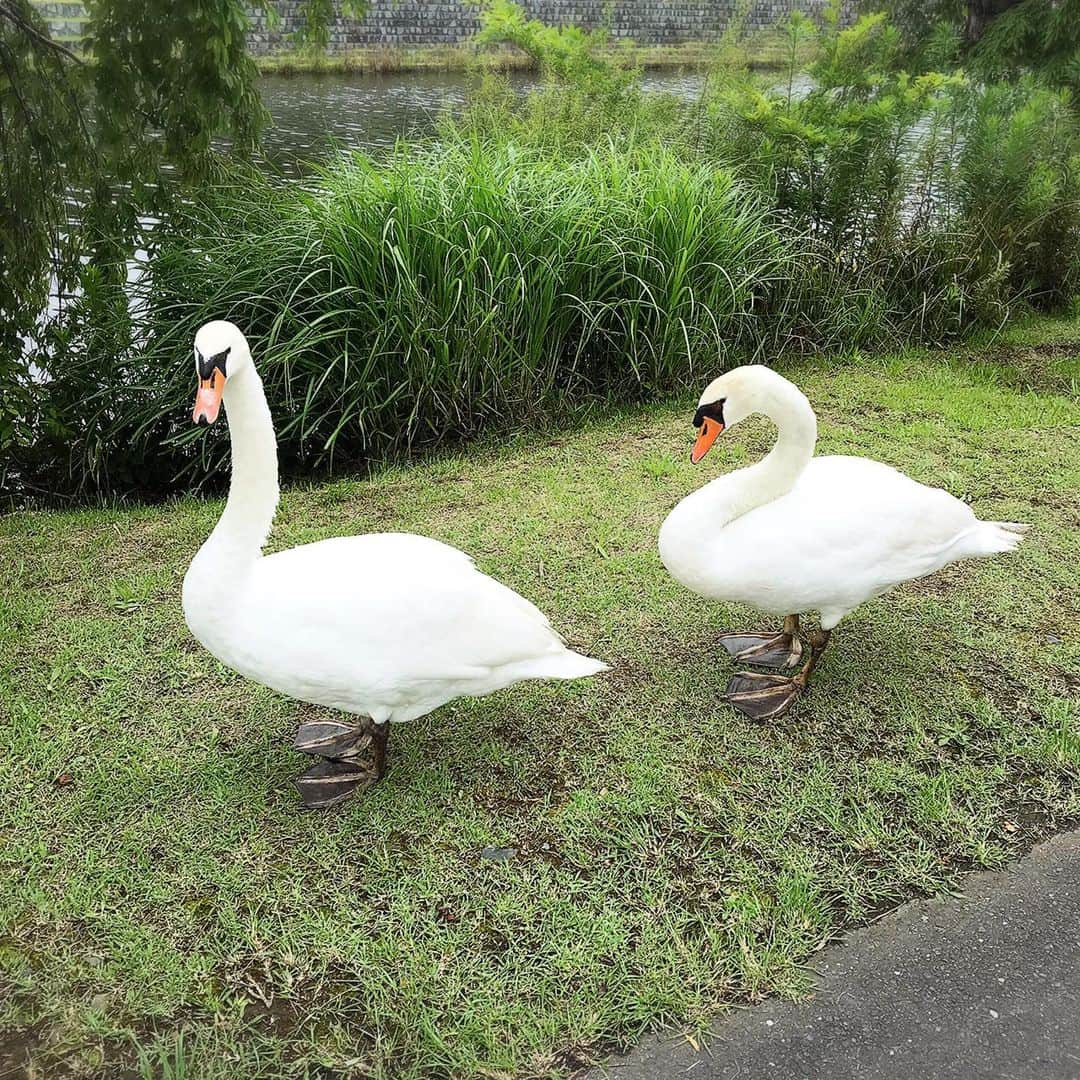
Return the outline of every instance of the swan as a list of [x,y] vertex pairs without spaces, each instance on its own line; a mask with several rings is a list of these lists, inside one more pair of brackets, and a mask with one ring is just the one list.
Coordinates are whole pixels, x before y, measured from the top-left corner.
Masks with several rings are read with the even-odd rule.
[[197,640],[222,663],[244,676],[294,698],[367,719],[367,724],[327,720],[301,724],[293,748],[321,759],[295,781],[306,807],[326,807],[383,778],[390,723],[415,719],[457,697],[485,695],[529,678],[576,679],[607,670],[607,664],[569,650],[538,607],[477,569],[470,557],[453,547],[416,534],[380,533],[330,539],[263,556],[279,497],[276,437],[263,386],[243,333],[229,321],[213,321],[199,328],[194,344],[198,386],[192,421],[205,426],[214,422],[224,402],[231,440],[232,472],[227,504],[216,526],[191,563],[183,582],[182,601],[186,623]]
[[1028,525],[978,520],[971,508],[944,490],[924,485],[883,463],[857,456],[814,456],[817,418],[806,396],[788,380],[764,365],[737,367],[711,382],[702,395],[693,422],[698,431],[690,461],[699,463],[720,434],[756,412],[771,418],[777,429],[775,445],[763,460],[714,480],[679,502],[660,527],[658,547],[662,562],[672,577],[702,597],[744,604],[785,620],[779,633],[727,633],[719,640],[738,661],[777,670],[796,667],[804,652],[799,636],[799,614],[817,611],[821,629],[808,634],[810,654],[794,677],[740,672],[731,678],[724,698],[752,719],[770,719],[784,715],[807,685],[836,625],[860,604],[905,581],[921,578],[959,560],[1010,551],[1019,543]]

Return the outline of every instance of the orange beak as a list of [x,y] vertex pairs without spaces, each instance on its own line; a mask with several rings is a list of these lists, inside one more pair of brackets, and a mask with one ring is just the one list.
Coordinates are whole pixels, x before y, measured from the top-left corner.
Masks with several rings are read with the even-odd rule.
[[725,429],[723,424],[707,416],[703,421],[691,454],[691,462],[696,465],[705,455],[718,437]]
[[218,368],[214,368],[210,378],[205,380],[200,378],[193,411],[193,423],[207,426],[215,422],[219,413],[225,382],[225,376]]

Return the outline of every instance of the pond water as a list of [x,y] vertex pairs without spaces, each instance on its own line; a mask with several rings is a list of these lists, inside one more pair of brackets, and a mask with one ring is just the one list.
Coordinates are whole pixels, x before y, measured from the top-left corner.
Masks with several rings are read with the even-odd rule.
[[[400,136],[431,132],[441,115],[462,106],[469,90],[471,77],[461,72],[417,72],[382,75],[332,75],[263,76],[258,87],[271,120],[264,134],[262,155],[271,169],[289,178],[302,177],[313,162],[324,160],[336,149],[375,149],[391,147]],[[645,74],[645,88],[675,93],[692,100],[701,92],[704,74],[666,71]],[[139,249],[127,266],[129,283],[136,282],[144,271],[147,253]],[[529,73],[513,73],[506,78],[521,93],[538,84],[536,76]],[[53,282],[44,318],[53,318],[62,303]],[[69,204],[70,219],[77,220],[81,211],[80,198],[73,192]],[[144,227],[156,224],[151,218],[142,218]]]
[[[303,171],[303,163],[324,159],[333,147],[370,149],[391,146],[399,136],[430,132],[443,112],[460,108],[467,96],[470,76],[457,72],[417,72],[387,75],[327,75],[267,76],[260,79],[260,92],[273,122],[264,135],[264,152],[269,162],[289,176]],[[693,100],[700,93],[705,76],[698,72],[657,71],[644,74],[645,89],[670,92]],[[522,92],[537,84],[536,75],[517,73],[507,76],[512,85]]]

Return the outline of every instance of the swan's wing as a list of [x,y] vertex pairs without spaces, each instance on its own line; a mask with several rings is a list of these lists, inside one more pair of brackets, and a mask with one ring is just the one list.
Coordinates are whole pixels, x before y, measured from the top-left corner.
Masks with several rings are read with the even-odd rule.
[[971,508],[945,490],[922,484],[888,465],[861,457],[828,456],[813,459],[788,498],[796,517],[804,520],[824,547],[877,564],[885,575],[900,581],[928,573],[942,564],[941,558],[960,535],[977,521]]
[[264,567],[272,564],[275,572],[287,572],[299,575],[318,573],[320,567],[326,572],[350,576],[363,574],[381,567],[405,567],[411,565],[433,570],[444,566],[450,572],[467,570],[475,567],[473,559],[459,549],[428,537],[409,533],[384,532],[333,538],[288,549],[262,559]]
[[716,567],[729,569],[721,594],[772,611],[820,611],[840,615],[896,584],[927,575],[957,557],[953,544],[976,520],[970,508],[944,491],[923,485],[885,465],[862,458],[826,457],[814,459],[789,493],[742,516],[717,533],[715,548]]
[[565,647],[542,612],[526,599],[476,569],[471,559],[458,550],[422,537],[401,534],[375,534],[306,545],[260,561],[247,598],[262,638],[290,639],[289,663],[344,673],[361,663],[365,673],[381,673],[389,682],[479,678],[491,669],[559,652]]

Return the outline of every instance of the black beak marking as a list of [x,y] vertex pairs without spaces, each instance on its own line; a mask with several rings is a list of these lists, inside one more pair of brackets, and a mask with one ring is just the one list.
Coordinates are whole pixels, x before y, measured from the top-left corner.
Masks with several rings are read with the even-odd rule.
[[211,379],[215,369],[220,370],[223,377],[227,377],[226,364],[226,359],[232,347],[226,347],[223,351],[206,358],[196,347],[196,365],[199,378],[204,381]]
[[693,421],[693,426],[697,429],[701,428],[706,418],[712,419],[717,422],[722,426],[726,426],[724,421],[723,408],[727,398],[722,398],[717,401],[701,406],[697,409]]

